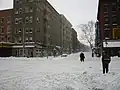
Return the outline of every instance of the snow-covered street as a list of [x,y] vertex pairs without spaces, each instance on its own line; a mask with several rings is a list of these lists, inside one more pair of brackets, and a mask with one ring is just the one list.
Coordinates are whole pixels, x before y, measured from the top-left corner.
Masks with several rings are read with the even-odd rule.
[[104,75],[102,73],[102,69],[101,62],[100,58],[92,57],[90,52],[86,52],[85,54],[86,58],[85,57],[85,62],[80,62],[79,57],[79,53],[75,54],[72,54],[67,57],[49,57],[48,59],[46,58],[16,58],[12,57],[8,58],[0,58],[0,90],[120,90],[120,58],[116,57],[112,58],[112,60],[110,64],[110,71],[108,74]]

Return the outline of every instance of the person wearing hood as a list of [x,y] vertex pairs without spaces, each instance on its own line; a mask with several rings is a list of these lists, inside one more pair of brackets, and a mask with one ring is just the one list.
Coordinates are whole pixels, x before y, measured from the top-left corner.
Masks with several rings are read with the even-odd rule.
[[103,74],[110,72],[109,71],[109,64],[111,60],[110,54],[107,52],[103,51],[102,58],[102,62],[103,70]]
[[85,56],[83,52],[81,52],[80,55],[80,61],[83,62],[84,62]]

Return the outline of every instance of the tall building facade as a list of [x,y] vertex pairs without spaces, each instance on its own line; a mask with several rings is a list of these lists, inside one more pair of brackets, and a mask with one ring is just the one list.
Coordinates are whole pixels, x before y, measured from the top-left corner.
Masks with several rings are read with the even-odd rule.
[[98,17],[97,18],[99,23],[101,35],[101,40],[102,40],[106,39],[104,38],[113,39],[113,28],[115,28],[119,26],[120,26],[120,16],[119,18],[120,14],[120,1],[118,0],[99,0],[98,13]]
[[13,4],[13,9],[4,10],[0,11],[0,55],[3,56],[14,56],[21,57],[25,56],[30,57],[37,57],[51,55],[55,52],[58,54],[60,54],[63,52],[70,53],[75,49],[75,45],[77,41],[76,38],[77,38],[77,34],[73,28],[72,29],[72,24],[68,21],[64,15],[58,13],[47,0],[14,0]]
[[76,52],[77,46],[77,33],[73,27],[72,30],[72,51],[75,52]]
[[65,16],[61,14],[61,43],[62,47],[61,45],[62,49],[63,52],[67,52],[71,53],[72,49],[72,24],[67,20]]
[[7,56],[11,56],[12,54],[12,31],[13,27],[12,22],[12,17],[13,9],[10,9],[6,10],[1,10],[0,13],[0,56],[4,56],[2,57]]
[[30,56],[28,57],[37,56],[42,56],[50,51],[50,53],[52,49],[57,46],[60,46],[60,16],[58,12],[46,1],[48,0],[14,0],[14,18],[13,23],[14,27],[13,34],[13,43],[15,43],[13,46],[13,55],[16,56]]

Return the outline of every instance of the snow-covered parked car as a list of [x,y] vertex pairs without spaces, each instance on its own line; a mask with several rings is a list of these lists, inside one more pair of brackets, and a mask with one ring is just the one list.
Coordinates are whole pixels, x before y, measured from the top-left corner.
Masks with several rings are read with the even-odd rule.
[[60,56],[63,57],[67,57],[68,54],[64,53]]

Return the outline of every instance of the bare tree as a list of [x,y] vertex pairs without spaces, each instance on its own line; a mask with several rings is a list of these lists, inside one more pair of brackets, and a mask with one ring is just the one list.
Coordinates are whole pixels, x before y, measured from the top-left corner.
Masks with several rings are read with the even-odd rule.
[[91,50],[92,50],[94,42],[95,33],[94,29],[95,31],[94,25],[95,27],[95,23],[93,21],[89,21],[87,22],[89,23],[85,24],[78,25],[78,27],[82,32],[82,36],[81,34],[80,39],[87,41],[87,42],[90,46]]

